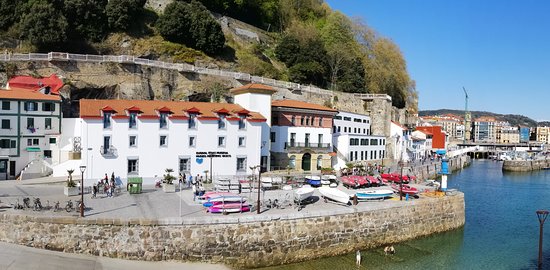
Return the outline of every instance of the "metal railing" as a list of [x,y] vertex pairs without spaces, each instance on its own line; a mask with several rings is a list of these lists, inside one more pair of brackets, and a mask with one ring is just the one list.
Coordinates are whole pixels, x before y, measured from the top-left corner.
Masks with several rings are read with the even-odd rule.
[[117,157],[118,155],[117,149],[114,146],[110,145],[106,147],[103,144],[100,148],[100,154],[105,157]]
[[331,148],[331,144],[329,143],[325,143],[297,142],[285,142],[285,149],[296,148],[323,148],[323,149],[327,148]]
[[[18,54],[6,53],[0,54],[0,61],[6,62],[15,61],[67,61],[90,62],[96,62],[100,63],[105,62],[133,64],[160,68],[176,70],[180,72],[191,72],[201,74],[218,76],[256,83],[260,83],[279,88],[285,88],[291,90],[296,90],[327,95],[333,95],[332,91],[309,85],[303,85],[296,83],[255,76],[245,73],[199,67],[184,63],[173,63],[146,59],[128,55],[99,55],[77,54],[58,52],[52,52],[48,53],[36,53]],[[391,96],[384,94],[354,94],[355,97],[363,99],[387,99],[391,101]]]

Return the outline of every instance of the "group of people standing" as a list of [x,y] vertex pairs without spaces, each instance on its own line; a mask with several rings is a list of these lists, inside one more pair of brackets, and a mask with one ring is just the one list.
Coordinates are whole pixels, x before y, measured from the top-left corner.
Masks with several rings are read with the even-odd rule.
[[194,177],[191,175],[188,176],[188,179],[185,173],[180,173],[179,177],[179,181],[180,187],[187,185],[187,188],[192,188],[194,196],[199,196],[203,193],[204,193],[205,189],[203,184],[205,183],[203,176],[202,176],[198,174]]
[[110,180],[107,173],[105,173],[105,176],[101,179],[98,180],[98,183],[93,185],[92,198],[96,198],[98,192],[102,189],[105,194],[107,194],[107,197],[113,197],[114,195],[116,185],[115,182],[115,177],[114,172],[112,172]]

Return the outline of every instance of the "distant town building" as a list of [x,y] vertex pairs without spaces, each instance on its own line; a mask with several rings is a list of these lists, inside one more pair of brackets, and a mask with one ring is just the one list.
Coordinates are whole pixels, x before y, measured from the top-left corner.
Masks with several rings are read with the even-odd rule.
[[548,143],[550,139],[550,127],[543,126],[541,127],[536,127],[536,140],[537,142],[541,142]]
[[367,162],[381,163],[386,154],[386,138],[382,136],[371,135],[370,128],[370,116],[347,112],[338,112],[334,119],[332,134],[332,141],[336,155],[332,157],[332,167],[335,169],[341,169],[346,167],[346,163]]
[[512,144],[516,144],[520,143],[520,131],[518,127],[516,126],[501,126],[500,129],[500,139],[497,143]]
[[411,130],[397,122],[391,121],[390,133],[391,135],[387,143],[390,143],[394,145],[393,149],[394,153],[392,154],[395,158],[394,161],[398,161],[401,160],[406,161],[410,161],[414,151],[412,147]]
[[435,150],[434,151],[438,149],[446,149],[447,147],[447,134],[443,131],[441,126],[425,126],[421,127],[417,127],[416,130],[421,131],[428,135],[431,135],[431,139],[432,141],[430,145],[432,150],[433,149]]
[[495,118],[491,117],[483,116],[475,119],[473,129],[473,142],[496,143],[496,130],[495,126],[496,122]]
[[523,126],[519,126],[519,129],[520,143],[528,143],[530,140],[530,128],[528,127]]
[[0,179],[13,179],[24,171],[23,179],[45,176],[52,172],[48,165],[59,158],[56,150],[61,131],[61,96],[52,94],[48,87],[37,88],[32,90],[12,86],[8,89],[0,89],[0,120],[1,124],[0,141]]
[[303,171],[319,171],[323,168],[331,167],[331,158],[330,156],[333,152],[332,143],[332,136],[333,118],[337,113],[337,110],[316,104],[293,100],[274,100],[271,107],[272,113],[271,144],[271,167],[276,170],[279,169],[288,169]]
[[450,140],[460,141],[464,139],[464,122],[462,118],[453,114],[448,114],[440,116],[427,116],[421,117],[424,123],[419,126],[441,126],[443,131],[445,131],[448,135]]
[[413,150],[412,156],[412,160],[421,160],[431,155],[432,146],[431,148],[432,140],[432,134],[426,131],[417,130],[412,132],[411,136],[412,140],[412,146]]

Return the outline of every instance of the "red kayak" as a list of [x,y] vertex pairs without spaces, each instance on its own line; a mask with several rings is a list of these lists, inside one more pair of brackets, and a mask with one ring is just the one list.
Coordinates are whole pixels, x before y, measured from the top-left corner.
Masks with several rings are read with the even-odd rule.
[[[407,184],[402,184],[401,190],[402,194],[404,194],[415,195],[419,193],[419,191],[418,189]],[[399,192],[400,188],[400,186],[399,185],[394,183],[394,184],[391,185],[392,189],[396,191],[397,192]]]

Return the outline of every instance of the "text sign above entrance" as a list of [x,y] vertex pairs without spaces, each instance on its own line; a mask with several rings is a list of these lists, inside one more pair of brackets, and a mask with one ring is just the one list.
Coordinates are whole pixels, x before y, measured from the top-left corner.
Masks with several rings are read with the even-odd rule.
[[231,155],[226,152],[196,152],[196,157],[214,158],[221,157],[231,157]]

